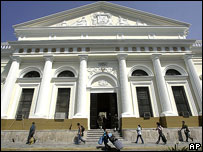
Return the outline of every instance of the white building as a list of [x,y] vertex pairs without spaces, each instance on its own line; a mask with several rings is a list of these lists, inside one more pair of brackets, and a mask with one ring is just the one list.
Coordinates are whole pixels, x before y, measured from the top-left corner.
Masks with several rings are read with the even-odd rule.
[[[181,121],[185,120],[189,126],[197,126],[201,125],[202,115],[202,41],[199,41],[186,39],[190,24],[121,6],[106,2],[96,2],[96,3],[65,11],[16,25],[13,26],[18,40],[1,44],[1,111],[2,129],[8,129],[14,119],[23,115],[24,121],[27,128],[34,119],[38,124],[38,128],[45,129],[58,129],[63,124],[62,128],[66,128],[70,125],[75,129],[77,121],[83,124],[89,129],[98,127],[96,120],[100,112],[106,112],[106,115],[112,115],[108,121],[107,128],[113,128],[113,116],[117,113],[119,121],[119,125],[122,129],[131,128],[135,128],[139,123],[144,127],[154,127],[159,120],[164,127],[177,127],[181,125]],[[64,121],[59,123],[53,119],[64,117]],[[16,124],[15,129],[21,129]]]

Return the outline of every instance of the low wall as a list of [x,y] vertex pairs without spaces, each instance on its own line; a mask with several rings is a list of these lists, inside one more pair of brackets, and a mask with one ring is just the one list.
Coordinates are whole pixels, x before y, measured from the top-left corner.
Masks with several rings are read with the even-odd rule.
[[[63,143],[74,143],[74,138],[77,134],[77,131],[65,130],[37,130],[34,136],[37,140],[37,142],[42,143],[56,143],[54,142]],[[8,130],[3,130],[5,131],[1,131],[1,142],[12,142],[12,139],[16,140],[14,141],[17,142],[25,143],[27,142],[27,138],[29,133],[27,130],[12,130],[14,131]],[[87,135],[87,134],[85,131],[84,136],[85,139]]]
[[182,125],[182,121],[185,121],[188,126],[191,127],[197,127],[202,126],[202,116],[191,116],[187,118],[185,118],[182,116],[167,116],[165,117],[150,117],[150,119],[139,118],[131,117],[127,117],[121,118],[121,128],[124,129],[133,129],[137,128],[138,125],[140,125],[144,128],[156,128],[156,122],[160,122],[163,127],[168,128],[173,128],[181,127]]
[[1,130],[29,130],[31,126],[33,121],[35,122],[36,128],[38,130],[46,130],[59,129],[76,130],[77,130],[77,123],[79,123],[85,127],[87,130],[87,118],[75,118],[73,119],[58,120],[50,119],[26,119],[22,120],[8,119],[1,119]]
[[[143,128],[142,131],[142,136],[144,141],[147,142],[153,142],[155,143],[158,139],[158,133],[157,131],[152,129],[153,128]],[[163,132],[166,137],[168,141],[168,142],[175,143],[179,141],[178,130],[181,128],[164,128]],[[122,134],[125,140],[126,140],[130,141],[135,142],[137,138],[137,131],[134,129],[124,129],[123,131],[122,129]],[[198,142],[202,143],[202,127],[189,127],[191,135],[194,139],[194,142]],[[183,129],[182,131],[182,135],[184,142],[186,139]],[[139,142],[141,142],[140,140]],[[189,140],[190,142],[190,139]]]

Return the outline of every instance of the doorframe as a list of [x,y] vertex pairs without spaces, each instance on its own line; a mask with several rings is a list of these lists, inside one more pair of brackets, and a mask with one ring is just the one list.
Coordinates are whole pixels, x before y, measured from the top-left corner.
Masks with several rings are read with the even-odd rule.
[[[91,98],[91,93],[116,93],[117,101],[117,108],[118,118],[119,122],[120,122],[121,108],[119,102],[120,104],[120,98],[119,89],[118,87],[110,88],[111,87],[107,88],[93,88],[89,87],[87,91],[89,93],[88,98],[89,96],[89,104],[88,102],[89,106],[88,111],[88,116],[87,114],[88,118],[88,130],[90,130],[90,114]],[[121,123],[118,123],[119,125],[118,125],[120,129],[120,124]]]

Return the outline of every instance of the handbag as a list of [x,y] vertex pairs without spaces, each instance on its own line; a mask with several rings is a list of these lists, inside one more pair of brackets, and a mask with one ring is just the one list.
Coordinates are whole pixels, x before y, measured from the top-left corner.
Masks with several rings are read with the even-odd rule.
[[102,145],[103,141],[104,141],[104,137],[102,135],[99,139],[98,144]]

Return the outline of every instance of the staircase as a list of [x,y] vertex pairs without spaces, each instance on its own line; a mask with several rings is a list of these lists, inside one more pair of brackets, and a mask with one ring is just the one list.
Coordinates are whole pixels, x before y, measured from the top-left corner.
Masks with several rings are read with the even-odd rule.
[[[97,143],[99,139],[103,134],[104,133],[103,130],[97,129],[92,129],[87,131],[87,135],[86,142],[92,142]],[[114,132],[113,129],[107,129],[108,132],[113,134],[116,138],[122,141],[123,139],[124,141],[123,137],[121,137],[120,133],[118,131]]]

